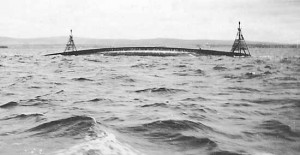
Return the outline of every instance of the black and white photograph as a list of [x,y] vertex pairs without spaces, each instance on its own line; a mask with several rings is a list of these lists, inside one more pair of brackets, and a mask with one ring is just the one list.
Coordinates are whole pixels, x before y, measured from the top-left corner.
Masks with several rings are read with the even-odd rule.
[[0,0],[0,155],[300,155],[300,0]]

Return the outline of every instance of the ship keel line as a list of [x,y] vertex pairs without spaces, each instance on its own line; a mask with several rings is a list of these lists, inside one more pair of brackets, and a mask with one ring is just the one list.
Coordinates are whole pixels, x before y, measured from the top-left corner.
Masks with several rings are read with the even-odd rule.
[[[144,56],[151,55],[158,55],[159,57],[159,53],[151,53],[150,51],[170,51],[169,55],[172,55],[177,54],[175,53],[170,53],[172,52],[191,53],[197,54],[200,55],[209,55],[228,56],[250,56],[249,54],[220,51],[213,50],[197,49],[182,48],[166,47],[116,47],[112,48],[108,48],[90,49],[73,51],[69,52],[65,52],[49,54],[48,54],[44,56],[62,55],[66,56],[75,55],[79,55],[100,54],[106,54],[110,55],[110,53],[112,53],[111,55],[146,55]],[[126,52],[121,52],[124,51],[133,51],[135,52],[130,52],[126,54]],[[150,52],[137,52],[139,51],[148,51]],[[167,52],[163,55],[168,55],[168,52]],[[176,53],[178,54],[180,54],[180,53]]]

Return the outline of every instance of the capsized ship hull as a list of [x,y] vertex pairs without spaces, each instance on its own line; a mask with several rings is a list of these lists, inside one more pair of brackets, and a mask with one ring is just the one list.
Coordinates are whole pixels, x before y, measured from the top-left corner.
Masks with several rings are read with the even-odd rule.
[[[249,54],[220,51],[213,50],[197,49],[180,48],[168,47],[117,47],[113,48],[108,48],[90,49],[74,51],[69,52],[65,52],[49,54],[48,54],[44,56],[63,55],[83,55],[94,54],[99,53],[97,54],[116,55],[141,56],[171,56],[175,55],[174,52],[178,52],[178,54],[191,53],[201,55],[209,55],[230,56],[250,56]],[[151,51],[165,51],[164,53],[152,52]],[[140,52],[142,51],[148,51],[150,52]],[[129,52],[123,52],[125,51],[131,51]]]

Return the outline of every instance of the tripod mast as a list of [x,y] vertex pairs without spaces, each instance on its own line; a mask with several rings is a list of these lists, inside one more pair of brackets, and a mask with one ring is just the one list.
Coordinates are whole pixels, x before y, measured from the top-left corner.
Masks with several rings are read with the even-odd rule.
[[244,54],[250,56],[252,55],[250,53],[247,45],[242,34],[240,26],[240,22],[239,21],[238,33],[237,31],[237,36],[233,44],[231,51],[232,52],[234,53],[236,51],[240,53],[241,55],[242,51],[243,51]]
[[70,31],[71,33],[69,37],[68,44],[67,42],[66,47],[64,51],[64,52],[68,52],[77,51],[73,38],[72,32],[72,28]]

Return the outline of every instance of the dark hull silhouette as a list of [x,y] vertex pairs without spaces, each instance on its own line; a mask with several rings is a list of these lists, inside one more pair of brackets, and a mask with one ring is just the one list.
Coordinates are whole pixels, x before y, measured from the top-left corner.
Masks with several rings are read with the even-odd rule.
[[[211,50],[197,49],[180,48],[166,47],[116,47],[114,48],[110,48],[90,49],[82,50],[67,52],[56,53],[44,55],[46,56],[59,55],[66,55],[64,56],[71,55],[85,55],[98,53],[101,54],[110,55],[114,56],[114,55],[143,56],[172,56],[180,54],[191,53],[201,55],[209,55],[230,56],[250,56],[249,54],[220,51]],[[153,52],[138,52],[140,51],[173,51],[178,52],[180,53],[168,52],[163,53]],[[122,51],[132,51],[130,52],[120,52]]]

